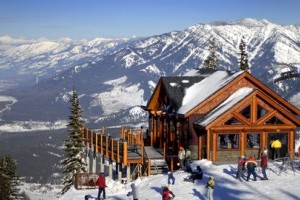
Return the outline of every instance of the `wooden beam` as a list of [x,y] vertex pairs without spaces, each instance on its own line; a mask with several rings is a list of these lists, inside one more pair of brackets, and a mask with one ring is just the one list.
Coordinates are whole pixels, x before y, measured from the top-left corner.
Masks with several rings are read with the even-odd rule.
[[211,130],[208,130],[207,133],[207,142],[206,140],[207,146],[206,144],[207,148],[206,150],[207,152],[207,160],[210,160],[210,138]]
[[296,126],[284,125],[267,125],[263,126],[255,126],[251,127],[245,126],[220,126],[212,127],[211,130],[219,131],[223,131],[246,130],[254,130],[252,131],[259,130],[283,130],[292,129],[296,128]]
[[123,145],[123,162],[125,166],[127,166],[128,156],[128,146],[127,142],[124,142]]
[[256,96],[253,96],[252,100],[251,113],[251,120],[252,124],[256,124],[257,120],[257,100]]
[[245,132],[246,131],[242,130],[240,136],[240,140],[239,141],[240,143],[241,155],[245,155],[245,147],[246,143],[245,140],[246,140],[245,136]]
[[217,145],[217,133],[214,131],[212,131],[212,135],[213,141],[212,140],[213,145],[212,149],[213,149],[212,161],[216,161],[216,157]]

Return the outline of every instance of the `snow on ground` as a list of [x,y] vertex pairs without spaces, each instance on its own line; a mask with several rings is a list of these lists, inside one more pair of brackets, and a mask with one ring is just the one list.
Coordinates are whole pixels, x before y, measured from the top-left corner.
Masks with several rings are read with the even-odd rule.
[[[289,170],[278,175],[279,169],[270,163],[267,172],[269,179],[268,181],[261,181],[258,177],[258,181],[254,182],[252,176],[250,182],[243,181],[241,182],[235,179],[236,169],[236,164],[217,165],[212,165],[210,161],[203,160],[193,162],[193,167],[199,164],[202,168],[204,172],[204,176],[202,180],[197,181],[194,183],[183,181],[183,178],[189,175],[189,173],[181,171],[176,171],[174,175],[176,179],[175,183],[172,187],[172,190],[176,196],[175,199],[182,200],[202,200],[206,199],[206,190],[205,186],[209,176],[214,176],[215,181],[214,200],[237,200],[241,199],[246,200],[258,200],[262,199],[267,200],[300,200],[300,173],[299,168],[294,172]],[[143,177],[135,181],[136,184],[140,192],[140,200],[161,200],[161,185],[167,185],[167,175],[154,175],[149,177]],[[130,183],[123,185],[118,182],[113,181],[107,178],[107,187],[106,191],[111,200],[130,200],[127,194],[130,190]],[[85,195],[90,194],[97,197],[98,189],[84,190],[77,190],[72,188],[65,194],[57,199],[62,200],[84,200]],[[32,192],[28,193],[31,199],[44,199],[46,200],[55,199],[56,195],[53,194],[54,191],[58,192],[58,190],[53,190],[52,192],[44,194],[44,196],[37,196],[37,194]]]

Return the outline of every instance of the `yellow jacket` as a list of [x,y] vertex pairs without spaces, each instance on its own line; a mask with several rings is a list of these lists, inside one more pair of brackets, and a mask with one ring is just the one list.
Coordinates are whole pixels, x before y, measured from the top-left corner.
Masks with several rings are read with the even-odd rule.
[[281,142],[277,139],[277,141],[276,139],[273,143],[272,141],[271,147],[274,148],[281,148],[282,146]]

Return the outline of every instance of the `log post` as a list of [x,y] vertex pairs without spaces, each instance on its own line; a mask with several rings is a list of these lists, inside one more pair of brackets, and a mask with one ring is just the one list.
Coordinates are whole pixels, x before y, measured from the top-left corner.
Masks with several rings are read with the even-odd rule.
[[151,174],[151,159],[148,159],[148,176],[152,175]]
[[127,167],[126,176],[127,174],[127,182],[128,184],[131,180],[130,181],[131,177],[130,164],[128,164]]
[[126,167],[127,165],[127,160],[128,160],[127,156],[128,150],[128,146],[127,142],[124,142],[123,147],[123,162]]

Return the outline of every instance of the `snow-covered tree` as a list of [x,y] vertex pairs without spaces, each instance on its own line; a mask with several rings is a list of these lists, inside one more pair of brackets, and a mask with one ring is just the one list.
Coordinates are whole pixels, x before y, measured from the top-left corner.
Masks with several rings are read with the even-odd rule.
[[84,139],[82,133],[83,124],[82,117],[82,110],[81,110],[79,98],[74,88],[73,90],[72,97],[70,100],[70,113],[68,127],[68,139],[65,140],[64,143],[65,158],[62,162],[65,168],[63,172],[64,176],[63,181],[63,185],[62,194],[68,191],[73,184],[74,178],[76,174],[82,172],[86,172],[86,164],[82,156],[84,152]]
[[16,163],[13,159],[12,157],[6,155],[0,157],[0,199],[12,200],[19,199],[23,199],[23,198],[18,187],[20,184],[20,180],[17,172],[17,168]]
[[244,70],[245,71],[249,70],[248,57],[248,55],[246,49],[246,44],[244,39],[246,38],[242,37],[239,47],[240,53],[239,52],[240,56],[239,60],[240,70]]
[[207,69],[213,70],[217,70],[218,66],[218,59],[216,53],[216,39],[214,38],[212,38],[211,42],[210,40],[209,50],[209,54],[205,60],[204,61],[204,68]]

